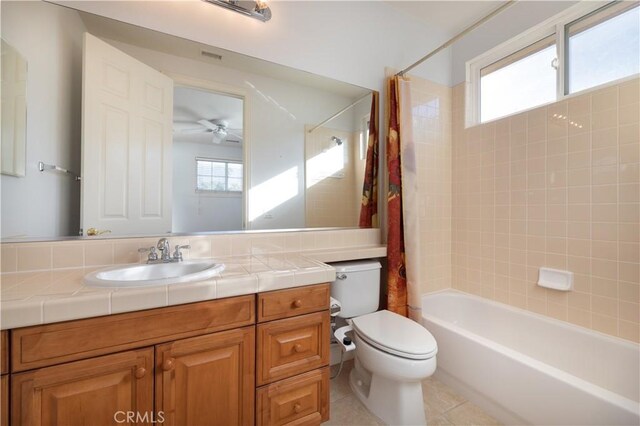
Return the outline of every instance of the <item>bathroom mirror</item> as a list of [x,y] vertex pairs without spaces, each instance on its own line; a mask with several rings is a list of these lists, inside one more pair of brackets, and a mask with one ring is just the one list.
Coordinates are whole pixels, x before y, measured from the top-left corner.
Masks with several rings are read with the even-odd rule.
[[0,153],[1,173],[17,177],[25,177],[26,127],[27,60],[13,47],[2,38],[1,43],[1,93],[1,146]]
[[119,236],[322,227],[357,227],[372,99],[371,90],[73,9],[44,2],[2,1],[2,38],[16,47],[29,63],[27,103],[36,105],[28,111],[26,131],[26,158],[22,179],[2,175],[2,239],[32,239],[87,235]]

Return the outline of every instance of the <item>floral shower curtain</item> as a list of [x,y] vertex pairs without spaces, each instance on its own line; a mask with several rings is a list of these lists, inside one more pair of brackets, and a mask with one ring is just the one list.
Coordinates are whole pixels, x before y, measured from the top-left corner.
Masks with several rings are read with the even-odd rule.
[[370,228],[378,226],[377,208],[378,198],[378,190],[377,186],[378,174],[378,123],[378,92],[372,92],[371,111],[369,121],[369,132],[365,168],[359,224],[359,228]]
[[407,316],[407,289],[405,255],[402,195],[401,150],[401,146],[399,90],[400,79],[397,75],[389,79],[388,83],[387,106],[389,123],[386,150],[388,172],[387,251],[388,265],[387,288],[387,309],[400,315]]
[[389,131],[387,143],[387,161],[389,173],[388,212],[388,238],[387,242],[388,260],[388,288],[387,301],[389,310],[409,317],[408,306],[419,306],[420,290],[419,280],[421,263],[419,213],[419,200],[416,146],[412,131],[413,124],[410,80],[403,77],[393,76],[389,82]]

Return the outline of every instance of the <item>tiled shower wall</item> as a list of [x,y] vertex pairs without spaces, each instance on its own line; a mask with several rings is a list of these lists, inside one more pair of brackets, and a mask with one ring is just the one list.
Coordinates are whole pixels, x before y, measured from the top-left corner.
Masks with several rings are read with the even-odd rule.
[[[634,341],[639,341],[640,299],[640,179],[639,80],[635,79],[507,118],[468,129],[464,129],[464,83],[453,88],[453,127],[452,284],[454,288]],[[575,275],[574,290],[569,293],[549,290],[536,286],[540,266],[571,270]]]
[[451,169],[452,151],[452,88],[412,76],[411,81],[412,133],[416,148],[419,204],[419,224],[420,230],[419,241],[421,253],[419,278],[421,294],[451,287],[451,241],[452,173]]

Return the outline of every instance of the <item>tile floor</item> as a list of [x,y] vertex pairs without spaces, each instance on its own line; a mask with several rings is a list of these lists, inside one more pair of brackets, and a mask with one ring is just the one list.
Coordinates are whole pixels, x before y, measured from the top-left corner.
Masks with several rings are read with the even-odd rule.
[[[445,384],[433,378],[429,378],[423,382],[424,398],[428,426],[461,425],[501,425],[498,421],[487,414],[478,406],[468,401]],[[349,372],[353,366],[353,361],[346,361],[339,377],[331,381],[331,419],[323,425],[355,426],[376,425],[383,425],[383,423],[363,406],[352,392],[348,383]],[[332,374],[336,371],[336,367],[332,367]]]

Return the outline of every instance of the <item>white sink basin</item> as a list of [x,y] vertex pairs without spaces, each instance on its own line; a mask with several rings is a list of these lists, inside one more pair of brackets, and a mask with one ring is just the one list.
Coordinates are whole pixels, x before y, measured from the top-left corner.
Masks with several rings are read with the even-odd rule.
[[209,261],[184,261],[173,263],[141,264],[121,265],[100,270],[87,274],[84,278],[85,285],[93,287],[137,287],[183,283],[209,279],[224,270],[225,265]]

